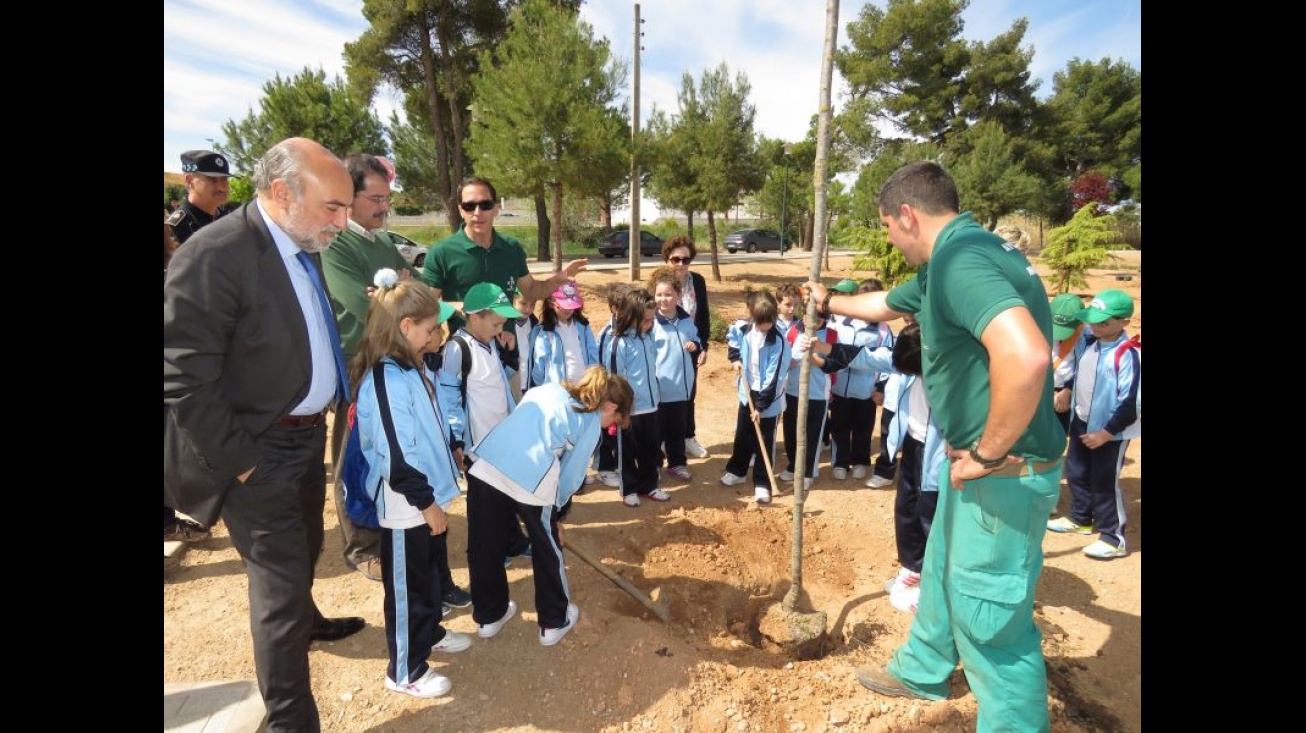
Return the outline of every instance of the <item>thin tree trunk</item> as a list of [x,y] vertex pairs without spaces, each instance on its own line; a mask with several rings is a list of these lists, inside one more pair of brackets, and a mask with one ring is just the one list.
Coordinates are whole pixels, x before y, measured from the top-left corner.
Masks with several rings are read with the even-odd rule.
[[454,232],[460,227],[461,219],[457,210],[457,204],[450,180],[449,169],[449,155],[439,95],[435,56],[430,39],[432,29],[427,24],[425,12],[417,12],[415,16],[420,28],[421,60],[424,90],[436,152],[437,185],[442,197],[447,221]]
[[562,270],[562,252],[563,248],[562,235],[563,228],[561,224],[562,217],[563,185],[561,181],[554,181],[550,184],[553,195],[553,219],[558,223],[553,232],[553,263],[556,272]]
[[722,278],[719,265],[718,253],[714,212],[709,208],[706,213],[707,218],[708,236],[710,245],[711,257],[711,267],[714,282],[722,282]]
[[452,215],[455,220],[462,221],[455,208],[458,203],[458,193],[455,189],[461,182],[464,176],[464,164],[463,141],[466,128],[464,123],[457,85],[461,75],[450,52],[451,45],[454,41],[449,26],[455,16],[453,12],[440,13],[439,29],[440,51],[440,60],[444,72],[441,77],[444,86],[443,94],[449,109],[450,129],[452,148],[449,164],[451,185],[448,193]]
[[549,245],[552,227],[542,188],[534,197],[535,210],[537,221],[537,261],[546,263],[549,259]]
[[[816,155],[813,176],[815,201],[813,246],[818,248],[811,260],[809,279],[813,281],[819,280],[827,247],[825,222],[826,212],[826,178],[831,112],[831,89],[838,22],[838,0],[827,0],[825,43],[821,74]],[[805,484],[808,446],[806,431],[800,427],[796,437],[794,492],[792,515],[793,540],[791,551],[791,584],[782,605],[789,611],[796,611],[802,590],[803,515],[805,499]],[[813,367],[810,358],[803,358],[800,370],[797,425],[806,426],[809,408],[810,374]],[[805,334],[815,335],[815,307],[807,307],[805,318]]]

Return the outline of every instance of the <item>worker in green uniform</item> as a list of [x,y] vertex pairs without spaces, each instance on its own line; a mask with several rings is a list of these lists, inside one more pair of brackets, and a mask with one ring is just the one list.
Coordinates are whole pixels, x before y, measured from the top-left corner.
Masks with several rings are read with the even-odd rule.
[[890,241],[918,271],[915,277],[887,292],[843,295],[814,282],[807,284],[820,312],[878,322],[913,313],[921,326],[924,386],[949,449],[939,504],[926,547],[918,609],[907,639],[885,666],[860,667],[855,674],[863,686],[883,695],[939,700],[948,696],[948,680],[959,660],[979,704],[977,731],[1049,731],[1046,669],[1039,632],[1033,621],[1034,590],[1043,565],[1042,541],[1048,516],[1057,503],[1066,438],[1054,413],[1051,365],[1051,312],[1044,285],[1023,253],[961,211],[955,183],[937,163],[921,162],[902,167],[886,181],[876,201]]

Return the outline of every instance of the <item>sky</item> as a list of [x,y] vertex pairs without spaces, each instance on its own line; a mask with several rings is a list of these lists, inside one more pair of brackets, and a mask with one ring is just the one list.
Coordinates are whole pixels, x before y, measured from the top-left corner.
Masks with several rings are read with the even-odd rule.
[[[277,74],[289,79],[307,66],[344,78],[343,46],[366,30],[361,0],[164,0],[164,171],[180,172],[180,153],[221,143],[223,122],[243,119],[262,97],[262,86]],[[723,61],[749,79],[756,108],[755,130],[771,139],[802,140],[818,107],[826,0],[644,0],[639,3],[643,34],[640,62],[640,119],[645,122],[655,106],[673,114],[682,73],[689,72],[696,81]],[[1069,59],[1123,61],[1141,72],[1141,0],[972,0],[963,14],[965,39],[987,41],[1010,28],[1013,21],[1024,16],[1029,22],[1023,45],[1034,47],[1031,74],[1042,81],[1039,97],[1050,95],[1053,74],[1064,69]],[[630,0],[585,0],[580,13],[598,38],[607,37],[615,54],[632,67],[634,2]],[[860,16],[863,0],[840,0],[838,47],[847,45],[846,25]],[[381,91],[372,104],[384,122],[401,103],[391,91]],[[834,105],[838,109],[840,84],[836,68]]]

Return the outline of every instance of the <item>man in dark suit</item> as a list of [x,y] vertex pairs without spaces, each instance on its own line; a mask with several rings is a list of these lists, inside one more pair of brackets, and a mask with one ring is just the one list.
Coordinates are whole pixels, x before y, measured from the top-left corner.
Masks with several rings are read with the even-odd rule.
[[312,599],[313,566],[323,547],[325,411],[347,399],[338,336],[322,284],[318,255],[346,225],[354,187],[343,162],[311,139],[291,138],[275,145],[254,165],[255,200],[197,232],[172,258],[165,282],[164,315],[165,490],[165,502],[210,524],[220,511],[248,574],[251,625],[258,681],[268,712],[268,731],[318,731],[321,725],[310,682],[308,651],[311,641],[341,639],[363,628],[363,618],[324,619]]

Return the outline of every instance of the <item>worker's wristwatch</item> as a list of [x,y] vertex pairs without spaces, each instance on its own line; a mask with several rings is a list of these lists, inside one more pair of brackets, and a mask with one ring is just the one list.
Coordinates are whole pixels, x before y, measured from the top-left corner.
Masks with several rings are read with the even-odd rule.
[[1005,454],[995,459],[984,458],[978,451],[979,440],[976,440],[969,449],[969,455],[971,459],[986,469],[995,469],[1004,465],[1009,454]]

